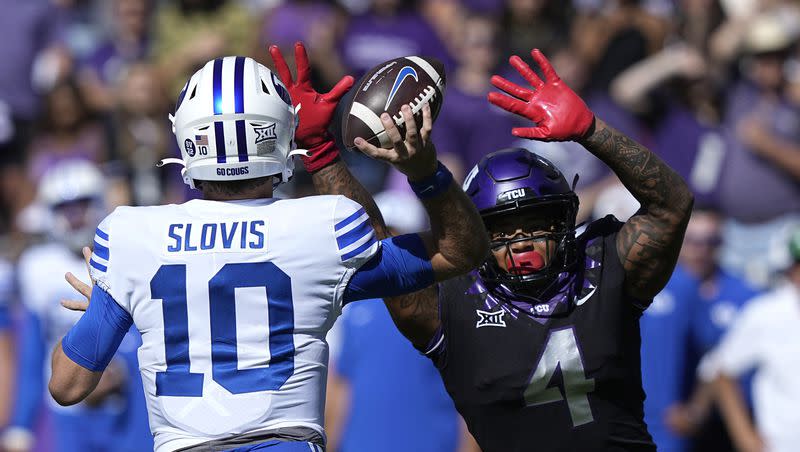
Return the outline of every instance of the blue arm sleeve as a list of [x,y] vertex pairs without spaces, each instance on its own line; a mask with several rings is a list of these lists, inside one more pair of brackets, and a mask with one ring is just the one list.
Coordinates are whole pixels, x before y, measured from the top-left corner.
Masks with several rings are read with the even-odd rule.
[[76,323],[62,340],[62,347],[65,354],[74,362],[90,371],[101,371],[105,369],[113,357],[123,338],[133,322],[132,317],[119,306],[108,293],[97,286],[93,290],[89,307],[80,320]]
[[37,315],[30,311],[25,310],[20,332],[20,348],[18,358],[18,362],[16,392],[11,425],[32,431],[44,391],[44,376],[45,344],[40,320]]
[[433,269],[423,242],[417,234],[408,234],[382,240],[380,250],[353,275],[344,293],[344,303],[365,299],[390,297],[414,292],[429,286],[435,282]]

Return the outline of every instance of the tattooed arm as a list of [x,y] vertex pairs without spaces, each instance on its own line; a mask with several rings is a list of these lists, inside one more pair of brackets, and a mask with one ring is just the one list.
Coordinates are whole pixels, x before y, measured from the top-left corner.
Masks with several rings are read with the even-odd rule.
[[[385,304],[398,330],[418,348],[424,349],[435,333],[439,325],[438,304],[438,292],[435,285],[421,291],[403,296],[383,299]],[[333,163],[317,171],[312,174],[312,181],[318,194],[330,194],[343,195],[361,204],[365,209],[369,216],[378,239],[383,239],[390,235],[383,219],[371,195],[361,183],[352,175],[344,162],[339,159]]]
[[379,240],[389,237],[389,233],[382,216],[372,196],[360,182],[350,172],[348,166],[338,157],[334,162],[311,174],[312,181],[318,194],[333,195],[343,195],[363,206],[370,219],[376,235]]
[[625,269],[625,287],[628,294],[640,300],[649,300],[663,289],[670,277],[676,263],[693,204],[693,196],[689,188],[679,175],[648,149],[596,118],[595,130],[590,135],[581,141],[582,145],[607,164],[641,205],[640,210],[628,220],[618,234],[616,242],[617,250]]

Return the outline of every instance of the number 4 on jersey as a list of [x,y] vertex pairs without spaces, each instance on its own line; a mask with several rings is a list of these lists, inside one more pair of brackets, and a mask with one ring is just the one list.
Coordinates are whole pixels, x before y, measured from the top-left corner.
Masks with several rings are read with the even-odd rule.
[[[527,387],[524,392],[524,398],[527,406],[536,406],[560,401],[566,399],[572,421],[574,427],[594,421],[587,394],[595,389],[595,383],[593,378],[586,378],[581,355],[578,347],[573,328],[570,328],[551,331],[540,359]],[[557,368],[561,369],[563,393],[558,386],[548,387]]]

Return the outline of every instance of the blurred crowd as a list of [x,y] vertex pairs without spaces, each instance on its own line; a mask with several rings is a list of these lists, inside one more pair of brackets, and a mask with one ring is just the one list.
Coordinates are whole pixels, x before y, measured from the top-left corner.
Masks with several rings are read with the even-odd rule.
[[[60,313],[59,300],[71,293],[61,278],[64,268],[83,276],[80,246],[90,244],[96,223],[115,206],[181,202],[197,195],[184,186],[176,167],[157,168],[160,159],[179,156],[168,116],[186,79],[206,62],[221,55],[248,55],[269,66],[266,46],[275,43],[290,57],[294,41],[306,42],[318,91],[327,90],[346,73],[358,78],[378,63],[398,56],[418,54],[439,58],[448,70],[445,103],[434,127],[434,141],[442,159],[459,179],[486,153],[509,147],[526,147],[549,158],[568,176],[579,174],[580,222],[612,213],[623,221],[639,208],[608,168],[577,144],[526,142],[509,134],[519,120],[485,102],[493,72],[515,79],[506,58],[541,48],[564,79],[607,122],[651,148],[685,178],[695,193],[696,208],[674,278],[642,318],[642,372],[647,393],[646,420],[661,450],[780,450],[768,441],[777,434],[799,441],[797,427],[776,428],[775,391],[800,404],[796,382],[765,377],[766,352],[755,350],[747,364],[728,349],[742,348],[742,318],[757,317],[764,298],[793,297],[800,312],[800,237],[787,246],[800,219],[800,7],[791,0],[81,0],[0,0],[0,62],[0,352],[0,450],[145,450],[148,446],[146,412],[137,399],[136,336],[133,331],[101,393],[86,407],[58,411],[45,395],[46,356],[76,317]],[[350,306],[330,340],[332,347],[328,413],[330,450],[469,450],[472,445],[432,365],[398,334],[379,300]],[[424,215],[400,175],[358,153],[342,153],[356,175],[378,197],[392,228],[401,232],[425,228]],[[310,177],[299,168],[293,181],[279,190],[284,197],[313,194]],[[800,357],[800,339],[796,333],[784,335],[783,352]],[[800,317],[790,309],[777,317],[784,321]],[[756,427],[747,418],[754,409]]]

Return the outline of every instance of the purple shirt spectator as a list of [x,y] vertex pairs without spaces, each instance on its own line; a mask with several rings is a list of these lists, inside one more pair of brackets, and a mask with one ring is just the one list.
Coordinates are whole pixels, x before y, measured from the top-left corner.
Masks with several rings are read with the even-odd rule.
[[28,164],[28,171],[30,179],[37,183],[45,172],[60,162],[76,159],[83,159],[98,163],[102,160],[104,150],[103,133],[98,127],[87,127],[70,143],[59,143],[53,137],[45,136],[34,139],[31,144],[30,153],[30,160]]
[[696,205],[715,206],[719,204],[718,188],[725,152],[725,144],[719,128],[699,122],[693,113],[683,107],[675,105],[669,107],[654,132],[654,144],[653,149],[666,163],[686,180],[695,195]]
[[757,118],[777,136],[800,144],[800,111],[783,99],[770,102],[761,97],[754,86],[743,81],[732,92],[726,117],[725,131],[727,146],[727,154],[720,184],[720,199],[723,212],[734,219],[747,223],[752,223],[768,221],[788,213],[800,213],[800,184],[784,171],[747,149],[736,135],[736,127],[741,120],[753,116]]
[[16,0],[0,0],[0,27],[6,39],[0,40],[0,61],[4,61],[4,68],[0,73],[0,101],[7,103],[14,117],[33,119],[38,112],[39,100],[32,83],[32,67],[36,57],[43,50],[55,43],[60,36],[61,28],[58,9],[52,6],[51,2],[43,0],[20,1]]
[[132,48],[122,49],[112,41],[107,41],[100,45],[82,61],[82,69],[87,69],[96,74],[99,80],[108,84],[114,84],[118,82],[121,75],[127,65],[145,58],[148,50],[148,46],[146,42],[142,42],[137,48]]
[[430,25],[420,16],[412,12],[401,12],[394,16],[384,17],[369,13],[352,18],[343,37],[340,48],[343,62],[352,72],[354,76],[359,77],[380,63],[400,56],[419,55],[431,56],[442,61],[447,69],[453,67],[452,60],[443,44]]
[[463,92],[456,87],[450,86],[447,90],[442,108],[434,126],[432,138],[439,152],[445,154],[452,154],[459,158],[467,171],[479,161],[486,154],[511,146],[516,139],[511,133],[512,128],[520,124],[515,117],[488,103],[486,99],[486,94],[474,95]]
[[497,15],[502,12],[506,2],[502,0],[461,0],[461,2],[469,11],[477,14],[492,15]]
[[288,47],[299,41],[307,42],[313,28],[317,23],[330,17],[333,13],[332,7],[326,4],[313,1],[309,2],[286,2],[270,10],[262,28],[260,42],[277,45],[281,47]]

